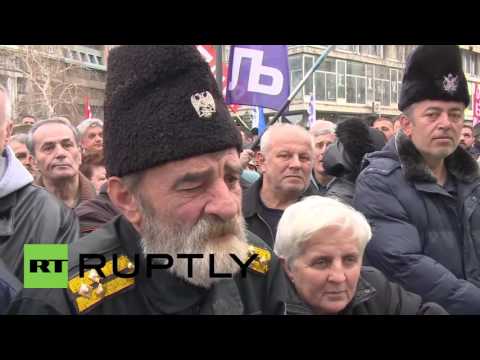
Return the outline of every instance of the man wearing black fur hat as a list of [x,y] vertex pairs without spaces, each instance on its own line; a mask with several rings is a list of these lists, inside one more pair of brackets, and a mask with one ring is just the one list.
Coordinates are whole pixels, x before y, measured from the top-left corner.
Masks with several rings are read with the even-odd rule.
[[[21,296],[11,307],[10,313],[152,314],[284,314],[284,275],[274,254],[262,240],[246,230],[241,213],[240,165],[241,137],[230,116],[208,66],[194,46],[121,46],[110,51],[106,91],[104,139],[109,198],[122,215],[70,246],[69,280],[67,289]],[[79,254],[103,254],[107,262],[100,271],[90,270],[82,277],[79,273]],[[147,268],[149,264],[153,266],[150,273]]]
[[386,142],[386,138],[383,132],[372,127],[369,127],[357,118],[351,118],[340,123],[336,128],[336,140],[327,148],[324,158],[324,170],[327,175],[334,176],[335,180],[326,192],[326,196],[338,198],[348,205],[352,205],[355,188],[356,179],[360,172],[362,160],[366,154],[382,149]]
[[367,216],[373,226],[373,237],[366,249],[367,262],[382,271],[392,280],[409,290],[422,296],[424,301],[432,301],[441,305],[451,314],[480,314],[480,209],[480,175],[478,165],[466,151],[458,146],[464,121],[464,111],[470,100],[458,46],[451,45],[416,47],[407,61],[399,103],[402,129],[390,140],[382,151],[371,154],[366,158],[367,166],[357,179],[354,205]]

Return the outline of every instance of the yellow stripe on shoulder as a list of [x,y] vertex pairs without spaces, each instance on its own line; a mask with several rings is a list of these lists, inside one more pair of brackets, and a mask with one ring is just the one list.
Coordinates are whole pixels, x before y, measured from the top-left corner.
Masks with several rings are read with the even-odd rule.
[[131,286],[135,284],[135,278],[122,278],[118,277],[102,284],[98,284],[96,288],[92,289],[89,297],[79,296],[75,299],[79,314],[80,313],[88,309],[94,305],[118,292]]
[[[105,281],[105,280],[113,275],[113,260],[109,260],[101,269],[106,278],[101,278],[95,269],[88,270],[82,278],[77,274],[72,277],[68,283],[68,290],[72,293],[75,304],[79,313],[84,311],[118,292],[135,284],[135,278],[127,278],[115,277]],[[121,272],[127,269],[133,273],[134,265],[127,256],[120,256],[117,260],[117,271]]]
[[271,255],[270,251],[262,248],[251,245],[249,247],[249,257],[253,255],[253,254],[257,254],[258,255],[256,259],[250,263],[249,268],[257,272],[264,274],[268,272],[269,268],[269,264],[271,259]]
[[[85,284],[91,287],[95,282],[95,278],[88,275],[92,272],[86,272],[85,276],[81,278],[78,274],[71,278],[68,283],[68,287],[70,291],[74,294],[78,293],[82,285]],[[119,272],[124,270],[128,268],[130,263],[131,267],[133,264],[127,256],[120,256],[117,261],[118,265],[117,267]],[[102,272],[104,273],[105,277],[110,277],[113,273],[113,260],[109,260],[102,268]],[[96,271],[93,272],[96,273]]]

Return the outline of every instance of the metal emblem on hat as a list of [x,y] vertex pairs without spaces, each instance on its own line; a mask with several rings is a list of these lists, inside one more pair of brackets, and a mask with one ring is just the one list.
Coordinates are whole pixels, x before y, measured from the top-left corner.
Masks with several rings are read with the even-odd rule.
[[200,118],[205,118],[210,119],[216,111],[215,103],[214,99],[212,95],[209,91],[205,91],[200,93],[197,93],[191,96],[191,100],[192,104]]
[[458,76],[454,76],[450,73],[449,72],[448,76],[444,76],[443,87],[444,90],[450,94],[454,94],[457,90],[458,86]]

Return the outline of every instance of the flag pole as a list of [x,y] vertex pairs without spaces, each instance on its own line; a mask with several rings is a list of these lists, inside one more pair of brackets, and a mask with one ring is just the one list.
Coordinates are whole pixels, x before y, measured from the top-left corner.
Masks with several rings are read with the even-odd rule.
[[[330,52],[336,45],[329,45],[322,54],[313,65],[311,69],[307,73],[303,79],[291,93],[281,108],[274,117],[270,119],[266,125],[266,129],[277,121],[278,119],[288,107],[293,99],[303,86],[305,83],[313,73],[320,65],[325,59]],[[252,145],[252,149],[258,146],[260,141],[260,135]]]
[[223,85],[223,46],[221,45],[217,45],[215,46],[216,50],[216,66],[215,68],[217,85],[219,89],[220,93],[222,93]]

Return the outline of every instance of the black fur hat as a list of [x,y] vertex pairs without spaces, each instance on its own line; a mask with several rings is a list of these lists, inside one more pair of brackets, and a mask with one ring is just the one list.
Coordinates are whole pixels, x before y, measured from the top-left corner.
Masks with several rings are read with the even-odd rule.
[[324,158],[324,167],[327,174],[332,176],[341,177],[346,177],[353,182],[358,175],[364,155],[371,152],[381,150],[386,142],[384,134],[376,129],[369,127],[359,119],[355,118],[351,118],[342,122],[337,125],[336,132],[337,140],[327,148]]
[[457,45],[421,45],[414,49],[407,59],[406,66],[401,88],[398,107],[401,112],[410,105],[417,102],[425,100],[431,100],[454,101],[463,102],[467,108],[470,101],[466,79],[462,67],[462,63],[460,50]]
[[231,118],[208,64],[193,45],[170,46],[166,45],[129,45],[116,47],[109,53],[105,102],[104,147],[107,172],[111,176],[122,176],[169,162],[207,153],[233,148],[241,152],[242,142],[239,131]]

